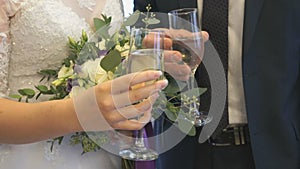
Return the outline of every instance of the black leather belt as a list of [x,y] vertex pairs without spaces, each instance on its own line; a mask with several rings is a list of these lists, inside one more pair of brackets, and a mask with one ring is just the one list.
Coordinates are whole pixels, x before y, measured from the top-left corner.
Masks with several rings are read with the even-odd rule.
[[250,144],[250,139],[249,130],[247,125],[234,125],[223,129],[223,131],[215,137],[211,137],[208,141],[211,145],[217,146],[221,146],[238,145]]

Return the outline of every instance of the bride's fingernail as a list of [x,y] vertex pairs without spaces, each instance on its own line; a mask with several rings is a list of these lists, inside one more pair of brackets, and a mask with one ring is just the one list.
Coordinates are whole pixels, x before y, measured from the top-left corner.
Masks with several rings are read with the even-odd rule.
[[165,89],[163,88],[167,87],[168,83],[168,80],[164,79],[164,80],[157,81],[157,83],[156,83],[160,89]]
[[163,72],[162,74],[162,71],[156,71],[155,74],[155,78],[157,78],[161,76],[162,76]]

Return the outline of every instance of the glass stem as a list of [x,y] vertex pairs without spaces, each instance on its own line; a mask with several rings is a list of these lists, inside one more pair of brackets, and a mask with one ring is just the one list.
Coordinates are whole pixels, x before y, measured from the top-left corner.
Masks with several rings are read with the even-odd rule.
[[144,138],[143,134],[144,136],[144,129],[141,129],[136,131],[137,133],[136,132],[135,142],[135,146],[141,148],[145,147]]
[[[194,101],[190,103],[189,108],[190,106],[190,110],[189,112],[191,117],[198,117],[200,116],[200,112],[198,111],[198,107],[196,102]],[[187,82],[188,91],[189,90],[190,90],[194,88],[195,83],[194,76],[195,74],[195,70],[192,70],[192,73]]]

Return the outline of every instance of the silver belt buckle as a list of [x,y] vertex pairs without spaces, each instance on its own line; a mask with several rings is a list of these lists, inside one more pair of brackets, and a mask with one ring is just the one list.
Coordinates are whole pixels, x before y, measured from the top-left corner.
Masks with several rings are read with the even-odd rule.
[[247,125],[243,125],[239,124],[240,125],[230,125],[224,129],[224,133],[225,132],[231,131],[233,133],[234,141],[234,145],[242,145],[246,144],[245,136],[246,138],[245,131],[245,126]]
[[246,144],[245,138],[244,127],[245,126],[235,126],[234,128],[233,126],[233,131],[234,135],[235,145],[242,145]]

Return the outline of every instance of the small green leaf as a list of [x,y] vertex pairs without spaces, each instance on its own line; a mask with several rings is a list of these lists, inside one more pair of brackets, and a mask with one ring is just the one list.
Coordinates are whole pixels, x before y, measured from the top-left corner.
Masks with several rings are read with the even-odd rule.
[[39,74],[45,75],[49,75],[53,76],[57,74],[57,71],[52,69],[45,69],[40,71],[39,70]]
[[56,94],[57,93],[56,89],[52,86],[50,86],[50,89],[53,94]]
[[41,92],[47,92],[48,90],[47,86],[43,85],[39,85],[35,87],[37,88],[36,89],[40,91]]
[[105,46],[106,44],[106,49],[114,49],[116,44],[117,43],[111,40],[107,40],[109,41],[106,41]]
[[21,95],[17,94],[13,94],[9,95],[10,98],[17,99],[21,99],[23,97]]
[[171,110],[166,109],[165,111],[164,109],[165,115],[166,113],[167,118],[174,122],[175,121],[177,120],[177,115],[173,112],[169,111]]
[[149,26],[150,25],[161,23],[159,22],[161,21],[155,18],[149,18],[147,22],[148,22]]
[[76,60],[77,64],[81,65],[82,64],[89,60],[95,60],[98,56],[100,49],[95,46],[97,45],[93,42],[87,42],[83,48],[82,49],[78,56],[78,59]]
[[102,17],[105,23],[111,23],[112,17],[111,16],[107,17],[107,15],[103,14],[101,14]]
[[188,134],[190,136],[195,136],[196,134],[196,130],[194,125],[188,120],[183,118],[179,118],[178,121],[178,126],[180,130],[186,134]]
[[100,29],[104,26],[108,24],[103,20],[99,18],[94,18],[94,24],[96,31]]
[[35,91],[31,89],[27,88],[23,89],[18,90],[19,93],[24,96],[33,97],[35,95]]
[[122,58],[120,53],[116,50],[112,50],[102,59],[100,64],[103,69],[107,71],[113,71],[121,62]]
[[126,26],[131,26],[135,24],[138,20],[140,16],[140,11],[137,10],[125,20],[123,24]]

